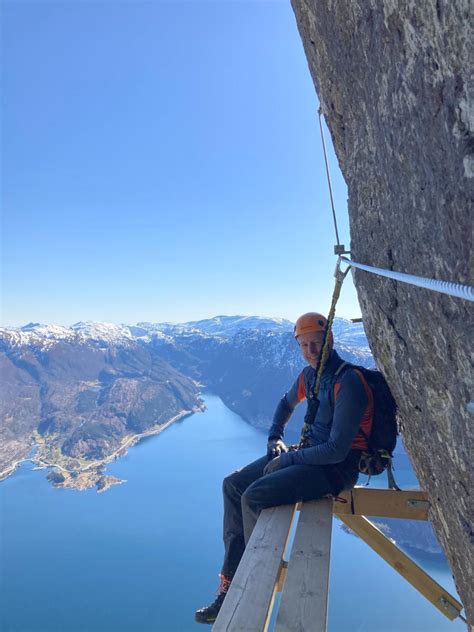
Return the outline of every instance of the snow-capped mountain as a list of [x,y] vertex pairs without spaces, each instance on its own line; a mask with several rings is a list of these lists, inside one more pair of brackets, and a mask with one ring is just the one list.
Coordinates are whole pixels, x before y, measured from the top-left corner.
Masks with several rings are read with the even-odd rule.
[[[230,340],[242,331],[271,332],[279,335],[293,332],[294,323],[281,318],[268,318],[256,316],[217,316],[211,319],[174,324],[166,322],[158,323],[140,322],[134,325],[121,324],[119,325],[105,322],[81,321],[69,327],[51,324],[30,323],[22,327],[12,328],[0,328],[0,340],[12,346],[39,345],[50,345],[60,341],[80,342],[91,341],[112,344],[125,344],[139,340],[146,343],[155,338],[170,341],[178,336],[191,335],[218,337]],[[362,324],[336,317],[333,327],[336,342],[340,347],[364,359],[370,353]]]
[[59,342],[67,342],[79,344],[90,342],[105,345],[127,345],[138,340],[149,342],[153,336],[165,339],[169,338],[156,324],[148,329],[132,325],[119,325],[105,322],[81,321],[69,327],[52,324],[47,325],[38,323],[31,323],[19,328],[0,328],[0,343],[18,347],[27,346],[48,348]]
[[137,326],[149,331],[160,331],[172,335],[199,332],[214,336],[219,336],[227,338],[231,338],[243,329],[253,329],[261,331],[271,330],[279,332],[292,331],[294,326],[293,322],[280,318],[268,318],[256,316],[225,316],[221,315],[214,318],[175,324],[171,323],[160,323],[156,324],[146,323],[138,323]]
[[109,323],[88,321],[84,322],[81,321],[71,326],[71,329],[79,336],[88,340],[93,340],[110,343],[118,342],[122,342],[126,340],[132,340],[136,337],[131,331],[130,327],[126,325],[117,325]]
[[71,341],[75,339],[76,335],[74,331],[70,328],[59,325],[45,325],[37,323],[31,323],[20,328],[0,328],[0,342],[6,347],[45,346],[58,343],[58,341]]

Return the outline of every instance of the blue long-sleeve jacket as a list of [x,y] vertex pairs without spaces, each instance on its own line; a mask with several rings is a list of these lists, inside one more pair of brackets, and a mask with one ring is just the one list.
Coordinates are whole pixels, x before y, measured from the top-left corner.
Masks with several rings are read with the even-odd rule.
[[[319,407],[308,438],[309,446],[304,448],[282,454],[280,458],[282,467],[298,463],[312,465],[336,464],[344,461],[351,449],[366,449],[365,438],[357,431],[361,428],[369,435],[373,414],[373,398],[372,393],[362,376],[356,369],[350,368],[343,371],[339,377],[334,375],[343,361],[333,349],[323,371],[318,397]],[[297,405],[306,399],[315,376],[315,370],[308,365],[278,404],[268,438],[283,438],[286,425]]]

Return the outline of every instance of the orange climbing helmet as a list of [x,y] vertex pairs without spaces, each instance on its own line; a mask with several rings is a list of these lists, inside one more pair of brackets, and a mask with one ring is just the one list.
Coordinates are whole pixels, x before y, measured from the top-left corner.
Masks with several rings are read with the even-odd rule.
[[305,333],[314,332],[325,332],[327,325],[327,318],[321,314],[314,312],[308,312],[299,317],[296,322],[294,329],[294,334],[295,338]]

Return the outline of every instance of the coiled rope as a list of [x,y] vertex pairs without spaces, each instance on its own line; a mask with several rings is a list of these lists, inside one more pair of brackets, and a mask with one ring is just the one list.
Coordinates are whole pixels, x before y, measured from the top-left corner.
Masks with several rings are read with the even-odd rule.
[[344,257],[340,257],[340,260],[348,264],[349,266],[398,281],[427,289],[455,297],[464,299],[473,302],[474,300],[474,287],[451,282],[436,280],[391,270],[388,270],[359,263]]
[[338,263],[335,273],[335,285],[330,309],[324,334],[324,338],[320,356],[318,363],[318,368],[315,381],[310,390],[310,396],[311,404],[308,408],[301,434],[299,448],[306,447],[310,428],[315,419],[319,404],[318,396],[323,372],[330,352],[330,338],[336,309],[336,305],[339,298],[343,282],[349,270],[349,266],[343,273]]

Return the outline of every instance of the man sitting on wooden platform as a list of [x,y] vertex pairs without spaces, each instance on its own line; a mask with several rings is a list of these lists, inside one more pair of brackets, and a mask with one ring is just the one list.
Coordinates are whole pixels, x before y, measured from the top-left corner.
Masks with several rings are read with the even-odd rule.
[[[330,353],[323,370],[317,399],[312,396],[323,345],[327,321],[321,314],[310,312],[297,319],[294,334],[304,358],[308,363],[290,389],[279,402],[268,437],[267,455],[229,475],[223,481],[224,509],[224,560],[220,576],[221,583],[217,599],[209,606],[199,609],[195,614],[196,621],[209,624],[214,622],[221,607],[260,512],[265,508],[322,498],[327,495],[338,495],[342,490],[352,488],[358,480],[358,468],[361,451],[368,448],[360,429],[369,437],[373,418],[373,394],[358,369],[349,368],[338,375],[338,369],[344,362],[333,348],[332,332],[329,339]],[[297,405],[306,399],[308,405],[301,442],[298,446],[286,447],[283,441],[285,427]]]

